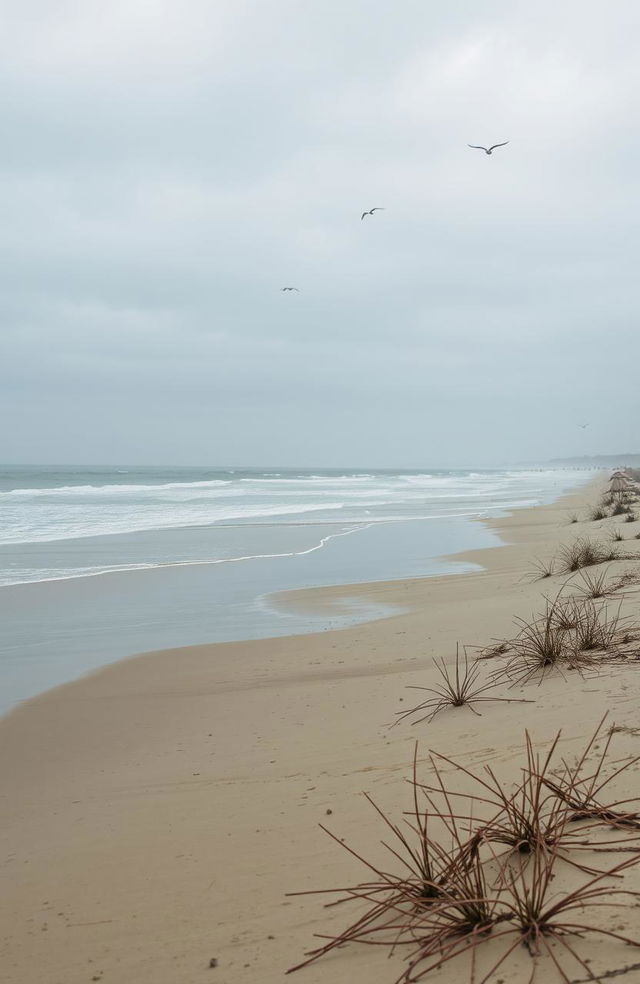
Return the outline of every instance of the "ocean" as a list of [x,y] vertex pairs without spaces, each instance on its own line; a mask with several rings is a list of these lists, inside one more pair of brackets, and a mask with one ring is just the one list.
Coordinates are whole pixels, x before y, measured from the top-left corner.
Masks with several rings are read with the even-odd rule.
[[271,593],[298,588],[434,575],[473,569],[473,565],[444,557],[456,552],[496,545],[499,537],[474,519],[549,501],[589,479],[589,472],[562,470],[319,470],[53,466],[0,466],[0,615],[3,627],[0,655],[0,712],[19,701],[115,659],[151,649],[321,630],[389,613],[357,602],[339,618],[283,611],[268,600]]

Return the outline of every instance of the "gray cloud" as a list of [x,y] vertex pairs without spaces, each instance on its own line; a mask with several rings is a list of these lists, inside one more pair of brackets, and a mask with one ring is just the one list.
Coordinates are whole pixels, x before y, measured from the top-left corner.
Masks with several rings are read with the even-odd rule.
[[[0,273],[0,410],[5,421],[1,443],[3,460],[394,465],[490,463],[636,447],[637,275],[638,72],[635,42],[640,12],[630,0],[608,8],[596,1],[531,5],[461,0],[431,11],[423,2],[203,2],[53,3],[42,0],[13,6],[2,33],[0,125],[8,140],[0,166],[3,245]],[[506,139],[511,143],[489,159],[465,144]],[[375,204],[387,208],[361,223],[360,211]],[[281,294],[284,284],[300,286],[301,294]]]

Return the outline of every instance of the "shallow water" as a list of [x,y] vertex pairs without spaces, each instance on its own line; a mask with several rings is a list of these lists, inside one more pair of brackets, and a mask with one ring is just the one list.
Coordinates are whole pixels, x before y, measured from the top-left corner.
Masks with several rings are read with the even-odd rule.
[[[195,478],[191,469],[179,482],[175,471],[141,469],[124,487],[120,474],[87,473],[64,470],[46,470],[29,472],[24,488],[10,487],[26,475],[2,472],[3,517],[0,538],[2,646],[0,653],[0,709],[106,663],[142,651],[207,642],[255,638],[321,630],[390,614],[390,609],[356,604],[341,616],[288,613],[271,605],[269,594],[298,588],[439,574],[472,569],[473,565],[440,559],[444,555],[498,544],[498,537],[472,518],[549,500],[590,477],[584,472],[526,472],[315,475],[253,476]],[[231,520],[216,518],[218,508],[233,513]],[[174,525],[186,516],[200,524]],[[209,522],[203,525],[203,510],[209,510]],[[228,490],[221,507],[220,488]],[[104,533],[106,523],[119,532]],[[94,532],[79,537],[79,528]]]

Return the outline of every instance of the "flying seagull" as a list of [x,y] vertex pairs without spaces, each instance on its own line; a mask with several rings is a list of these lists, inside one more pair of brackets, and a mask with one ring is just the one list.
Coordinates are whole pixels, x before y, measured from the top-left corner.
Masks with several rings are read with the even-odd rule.
[[496,148],[501,147],[506,145],[510,142],[508,141],[502,143],[498,143],[487,148],[483,146],[475,145],[469,145],[467,146],[473,149],[482,149],[487,155],[491,155]]
[[385,208],[383,207],[376,207],[364,212],[363,212],[361,217],[361,221],[363,220],[365,216],[369,215],[373,215],[375,211],[380,210],[385,210]]
[[294,291],[299,292],[299,289],[295,287],[287,286],[289,287],[285,287],[281,288],[281,291]]
[[584,429],[588,427],[589,425],[589,423],[585,423],[587,424],[579,424],[578,427],[582,429]]

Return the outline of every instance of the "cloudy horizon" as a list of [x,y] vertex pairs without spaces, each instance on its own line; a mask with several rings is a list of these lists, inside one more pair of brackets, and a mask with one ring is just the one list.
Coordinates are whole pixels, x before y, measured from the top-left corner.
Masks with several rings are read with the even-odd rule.
[[[636,280],[639,92],[636,47],[640,10],[629,2],[542,4],[454,1],[445,10],[409,0],[396,3],[206,0],[57,3],[30,0],[3,13],[2,50],[4,152],[0,172],[4,241],[0,366],[3,462],[413,467],[487,465],[639,450],[635,429],[639,337]],[[489,157],[466,144],[510,141]],[[385,208],[361,221],[363,210]]]

